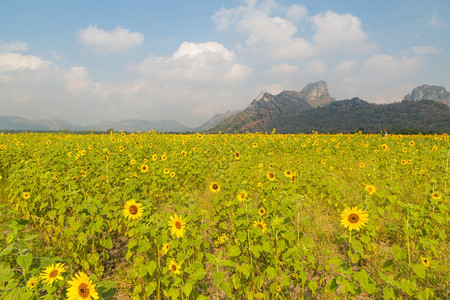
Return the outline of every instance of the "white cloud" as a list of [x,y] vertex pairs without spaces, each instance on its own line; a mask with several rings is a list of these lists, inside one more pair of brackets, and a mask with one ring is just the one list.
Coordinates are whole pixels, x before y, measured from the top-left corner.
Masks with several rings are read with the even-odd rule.
[[307,64],[305,68],[305,70],[308,74],[315,75],[323,75],[325,74],[327,70],[327,66],[322,60],[318,59],[311,59]]
[[414,52],[413,53],[420,55],[437,54],[441,54],[444,52],[443,49],[434,47],[435,46],[415,46],[410,49]]
[[442,27],[442,20],[438,18],[437,14],[433,15],[431,19],[429,20],[427,24],[430,26],[435,27]]
[[0,43],[0,51],[3,52],[9,52],[14,51],[21,52],[26,51],[28,50],[28,46],[27,43],[19,41],[14,41],[16,42],[4,43]]
[[138,32],[132,32],[119,26],[111,31],[106,31],[97,27],[97,25],[89,25],[87,28],[79,31],[78,36],[79,41],[91,51],[97,54],[102,54],[114,52],[121,52],[142,44],[144,40],[144,38],[142,34]]
[[316,29],[316,32],[314,36],[315,48],[319,51],[326,51],[340,49],[350,50],[352,52],[365,52],[373,49],[373,45],[368,41],[367,34],[361,29],[361,20],[349,13],[342,15],[328,10],[327,12],[316,15],[312,17],[312,21]]
[[17,53],[0,53],[0,72],[6,72],[20,70],[25,69],[29,69],[34,70],[44,65],[49,65],[51,63],[40,58],[35,56],[28,55],[24,55]]
[[292,5],[287,9],[286,16],[288,20],[296,22],[301,21],[307,18],[307,9],[305,6],[297,5],[299,4],[296,4]]
[[347,61],[343,61],[334,66],[333,71],[338,73],[347,74],[355,71],[356,69],[359,65],[358,61],[354,60],[345,60]]
[[[372,50],[375,45],[368,40],[368,35],[363,31],[361,20],[352,14],[340,14],[330,11],[309,17],[306,7],[295,4],[284,8],[279,8],[275,5],[265,5],[264,1],[260,6],[256,0],[247,5],[229,9],[223,8],[214,14],[213,19],[219,29],[234,29],[239,32],[245,33],[247,37],[243,49],[249,51],[253,58],[278,60],[310,58],[328,51],[343,50],[352,53],[360,53]],[[284,11],[287,17],[273,16],[273,7],[277,7],[278,11]],[[305,26],[310,21],[313,26],[313,39],[308,41],[309,35],[309,28]]]
[[138,65],[131,67],[131,69],[145,76],[153,78],[178,80],[182,80],[193,83],[197,82],[223,82],[229,80],[238,80],[247,78],[251,72],[251,68],[236,61],[236,57],[233,51],[226,49],[222,44],[215,42],[199,43],[183,42],[171,57],[157,57],[152,55]]
[[395,78],[406,77],[418,73],[421,66],[421,60],[417,57],[404,57],[396,58],[392,56],[380,54],[370,56],[366,59],[362,68],[363,72],[370,75],[379,80],[385,81],[389,78]]
[[291,65],[284,63],[279,65],[273,66],[270,70],[270,72],[275,75],[283,75],[293,73],[298,71],[300,67]]
[[74,92],[85,91],[89,90],[92,86],[92,80],[91,80],[87,71],[84,67],[74,66],[65,74],[63,78],[66,85],[67,90],[70,92]]

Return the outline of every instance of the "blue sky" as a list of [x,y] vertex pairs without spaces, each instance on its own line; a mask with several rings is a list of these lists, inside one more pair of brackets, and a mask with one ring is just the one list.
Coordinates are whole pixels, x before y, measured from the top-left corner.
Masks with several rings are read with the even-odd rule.
[[416,86],[424,84],[440,85],[450,89],[450,0],[415,1],[409,0],[387,1],[328,1],[324,0],[292,1],[283,0],[211,1],[47,1],[0,0],[0,115],[17,116],[33,119],[62,119],[79,124],[90,124],[103,120],[138,119],[175,119],[188,126],[198,126],[215,114],[245,108],[262,90],[276,94],[284,90],[300,90],[311,81],[326,80],[330,94],[338,100],[359,97],[372,103],[386,103],[399,101]]

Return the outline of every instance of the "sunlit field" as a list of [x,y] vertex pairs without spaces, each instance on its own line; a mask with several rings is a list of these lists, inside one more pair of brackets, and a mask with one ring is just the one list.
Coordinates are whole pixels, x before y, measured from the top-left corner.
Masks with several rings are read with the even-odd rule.
[[305,135],[257,134],[179,135],[150,132],[135,134],[116,133],[100,135],[47,134],[0,134],[0,299],[91,299],[101,298],[124,299],[449,299],[449,232],[448,199],[450,143],[447,135],[410,136],[392,135]]

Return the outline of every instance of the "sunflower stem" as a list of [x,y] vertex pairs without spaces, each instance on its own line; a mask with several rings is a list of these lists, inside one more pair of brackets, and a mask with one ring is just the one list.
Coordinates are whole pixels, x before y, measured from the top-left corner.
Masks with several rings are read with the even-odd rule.
[[407,211],[407,216],[405,221],[406,235],[407,244],[408,260],[408,265],[411,266],[411,258],[410,247],[409,230],[409,214]]

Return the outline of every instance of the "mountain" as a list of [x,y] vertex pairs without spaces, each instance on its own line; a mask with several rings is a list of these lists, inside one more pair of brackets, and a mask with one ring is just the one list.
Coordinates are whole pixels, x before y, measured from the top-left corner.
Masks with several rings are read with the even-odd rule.
[[41,121],[34,120],[30,120],[18,117],[0,116],[0,130],[19,130],[42,131],[52,131],[66,129],[73,131],[83,130],[82,126],[72,124],[65,121],[54,119],[53,121],[47,120],[39,120]]
[[428,100],[432,100],[446,104],[448,106],[450,106],[450,92],[443,88],[445,87],[432,85],[432,86],[424,84],[424,85],[414,88],[411,93],[405,96],[402,101],[411,101]]
[[210,119],[200,126],[196,128],[195,129],[194,131],[200,132],[209,130],[213,128],[219,124],[227,118],[240,112],[240,110],[236,110],[238,111],[230,112],[232,111],[227,111],[226,113],[218,114],[215,115]]
[[149,121],[145,120],[132,120],[110,121],[102,121],[92,125],[82,126],[56,119],[52,121],[46,120],[30,120],[18,117],[14,117],[0,116],[0,130],[44,131],[58,131],[62,130],[79,131],[87,131],[91,130],[100,131],[106,131],[112,127],[116,132],[120,130],[133,132],[140,131],[150,131],[152,130],[164,132],[178,132],[189,131],[191,129],[178,122],[170,120]]
[[149,120],[127,119],[128,120],[114,121],[102,121],[98,123],[92,125],[84,126],[90,130],[105,131],[111,128],[117,131],[120,130],[132,132],[139,131],[150,131],[152,130],[164,132],[181,132],[190,130],[191,129],[176,121],[166,119],[166,120],[151,121]]
[[283,119],[274,124],[278,133],[309,133],[314,130],[320,132],[341,133],[356,132],[360,130],[364,132],[379,132],[383,130],[388,130],[388,132],[397,132],[403,129],[407,129],[418,132],[450,132],[450,108],[444,104],[434,101],[429,100],[413,101],[404,101],[396,103],[386,104],[375,104],[367,102],[358,98],[347,100],[335,101],[328,105],[311,110],[299,112]]
[[293,91],[284,91],[279,94],[275,95],[266,92],[256,99],[254,99],[248,107],[244,110],[227,118],[222,122],[211,130],[214,132],[222,131],[225,132],[242,132],[271,131],[276,123],[281,120],[292,114],[313,109],[333,102],[335,99],[329,96],[327,83],[323,81],[308,84],[301,92]]

